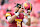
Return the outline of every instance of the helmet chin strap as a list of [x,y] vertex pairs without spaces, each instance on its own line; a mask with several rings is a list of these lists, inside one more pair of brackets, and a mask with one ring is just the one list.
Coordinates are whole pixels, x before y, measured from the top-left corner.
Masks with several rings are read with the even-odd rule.
[[15,13],[17,13],[16,11]]
[[17,10],[15,13],[17,13],[19,11]]

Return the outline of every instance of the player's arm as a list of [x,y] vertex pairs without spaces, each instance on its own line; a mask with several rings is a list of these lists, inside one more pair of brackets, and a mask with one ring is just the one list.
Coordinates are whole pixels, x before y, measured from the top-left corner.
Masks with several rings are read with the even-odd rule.
[[19,14],[20,13],[24,10],[22,9],[20,9],[16,14],[12,16],[8,16],[7,18],[9,23],[12,23],[16,18]]
[[18,16],[20,12],[16,12],[18,13],[14,13],[16,14],[12,16],[7,16],[7,21],[10,23],[12,23],[16,18]]
[[26,13],[24,13],[24,17],[25,16],[23,20],[23,23],[29,26],[30,26],[30,17],[29,19]]
[[26,22],[26,25],[30,26],[31,22],[29,17],[27,24]]
[[23,23],[29,26],[30,26],[30,19],[28,19],[24,18],[23,21]]
[[15,15],[11,16],[8,16],[7,19],[9,23],[11,23],[15,20],[17,16]]

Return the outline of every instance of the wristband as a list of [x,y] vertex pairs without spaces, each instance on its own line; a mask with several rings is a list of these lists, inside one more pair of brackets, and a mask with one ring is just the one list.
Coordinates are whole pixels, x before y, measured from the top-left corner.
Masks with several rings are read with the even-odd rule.
[[16,16],[20,15],[19,14],[19,12],[15,13]]

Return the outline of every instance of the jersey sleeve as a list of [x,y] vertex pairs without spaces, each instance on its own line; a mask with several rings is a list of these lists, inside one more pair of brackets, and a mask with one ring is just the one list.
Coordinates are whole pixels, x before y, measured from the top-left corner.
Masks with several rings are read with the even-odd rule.
[[8,20],[14,15],[16,14],[12,13],[6,13],[6,19]]
[[6,18],[8,21],[11,17],[11,14],[10,13],[6,13]]

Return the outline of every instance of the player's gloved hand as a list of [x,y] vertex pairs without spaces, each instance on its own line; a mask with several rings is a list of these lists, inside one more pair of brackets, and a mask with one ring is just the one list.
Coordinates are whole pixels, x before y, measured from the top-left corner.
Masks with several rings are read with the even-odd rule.
[[25,11],[23,10],[25,9],[20,8],[18,12],[20,13]]

